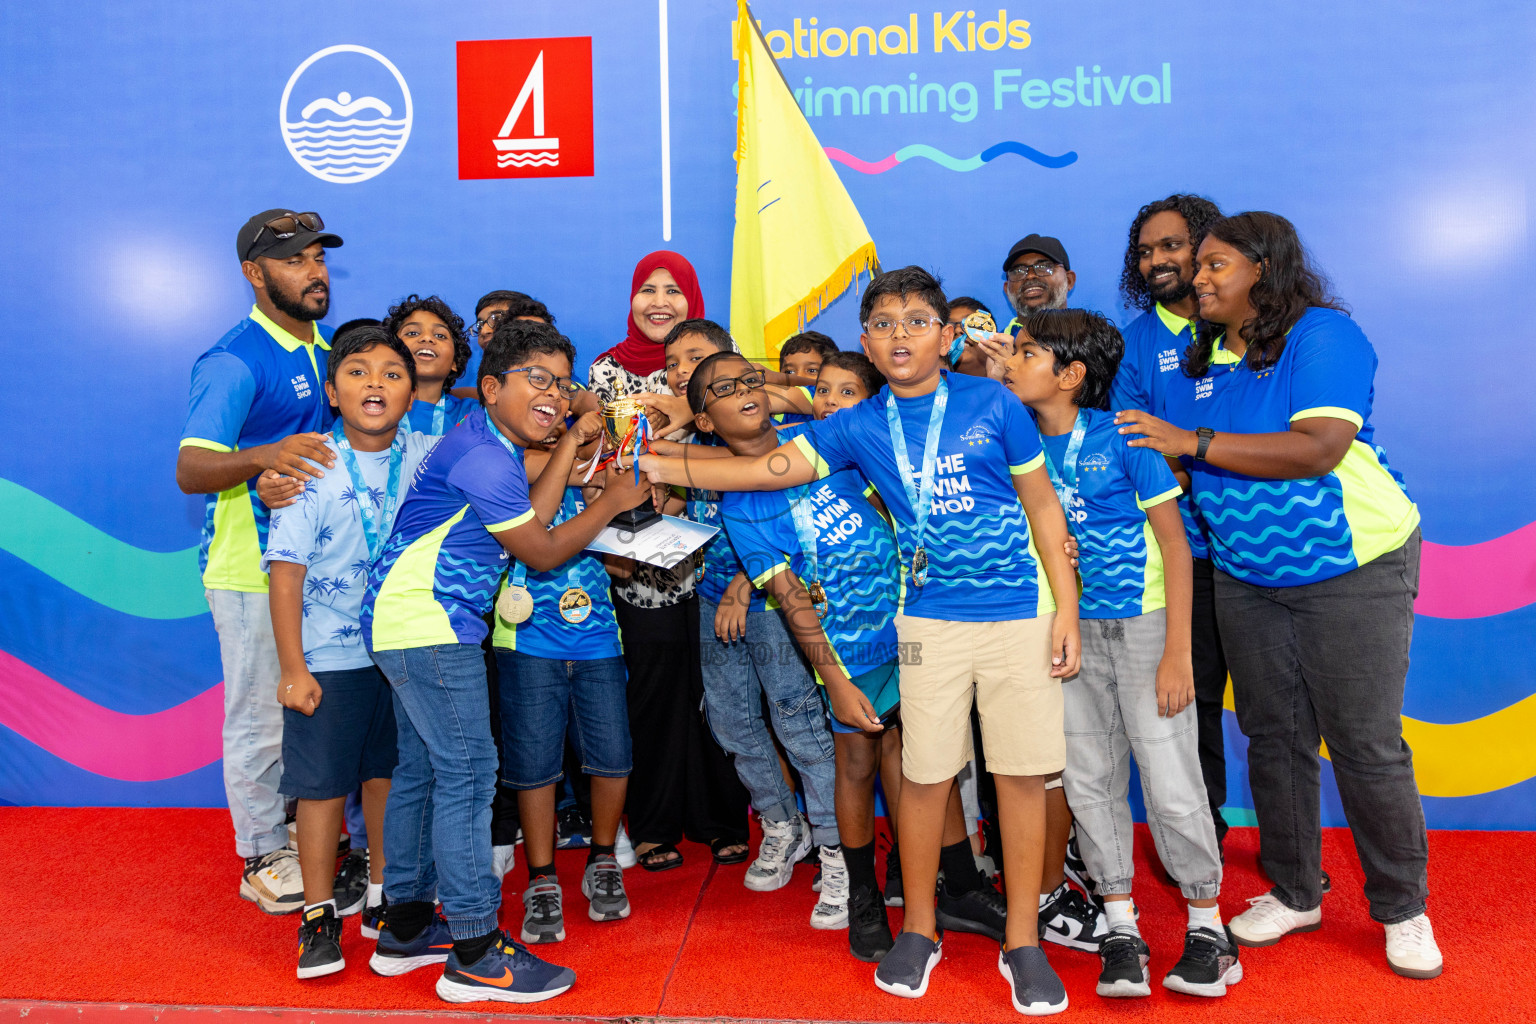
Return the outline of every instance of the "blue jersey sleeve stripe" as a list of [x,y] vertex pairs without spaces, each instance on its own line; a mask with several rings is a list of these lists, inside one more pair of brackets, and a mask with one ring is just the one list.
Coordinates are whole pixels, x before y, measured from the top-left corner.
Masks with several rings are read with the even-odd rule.
[[1364,424],[1363,418],[1355,411],[1346,408],[1325,406],[1300,410],[1291,415],[1289,422],[1293,423],[1303,419],[1318,418],[1334,418],[1344,420],[1353,424],[1357,430],[1362,429]]
[[1149,499],[1137,499],[1137,506],[1144,511],[1151,507],[1162,503],[1166,501],[1179,498],[1183,493],[1182,488],[1177,486]]
[[182,439],[177,447],[181,448],[194,447],[222,453],[227,453],[236,449],[219,442],[207,439],[194,437],[188,437]]
[[1024,475],[1037,469],[1043,467],[1045,457],[1043,451],[1022,465],[1010,466],[1010,473],[1014,476]]
[[495,533],[502,532],[519,526],[534,519],[534,511],[530,509],[523,513],[505,522],[486,525],[487,532]]
[[816,479],[822,479],[830,475],[831,469],[823,458],[819,455],[807,434],[801,434],[793,439],[793,443],[797,446],[810,463],[815,471]]

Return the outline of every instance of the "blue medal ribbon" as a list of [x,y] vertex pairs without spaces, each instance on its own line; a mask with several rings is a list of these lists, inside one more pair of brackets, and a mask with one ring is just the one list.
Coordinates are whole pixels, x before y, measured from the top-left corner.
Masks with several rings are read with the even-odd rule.
[[405,444],[405,434],[398,429],[391,443],[385,494],[380,507],[376,509],[368,485],[363,477],[352,446],[345,434],[342,421],[338,420],[332,431],[332,438],[338,449],[356,495],[363,530],[371,561],[378,559],[383,540],[389,534],[397,510]]
[[[446,391],[433,406],[433,411],[430,434],[440,436],[445,433],[446,419],[446,411],[449,395]],[[408,433],[412,431],[408,412],[402,419],[399,429],[404,432]]]
[[1051,481],[1065,512],[1069,530],[1076,533],[1072,507],[1078,488],[1077,463],[1088,425],[1088,418],[1086,410],[1079,409],[1059,470],[1052,460],[1049,448],[1045,449],[1045,463]]
[[915,518],[915,544],[911,570],[914,585],[920,588],[926,583],[927,557],[923,542],[932,503],[937,467],[937,450],[948,398],[947,377],[942,375],[934,396],[927,433],[925,437],[922,469],[919,484],[913,484],[913,469],[894,393],[887,393],[886,411],[898,471]]

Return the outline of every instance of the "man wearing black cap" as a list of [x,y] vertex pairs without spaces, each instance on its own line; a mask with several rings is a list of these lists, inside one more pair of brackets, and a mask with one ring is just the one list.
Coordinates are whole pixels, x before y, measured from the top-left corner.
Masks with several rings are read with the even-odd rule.
[[183,492],[208,496],[200,557],[204,585],[219,638],[224,677],[223,775],[239,853],[246,861],[239,893],[270,913],[290,913],[303,908],[303,888],[296,856],[287,847],[284,798],[277,792],[281,776],[282,708],[276,698],[279,670],[268,605],[267,579],[259,567],[270,513],[255,493],[254,480],[266,468],[307,480],[333,464],[324,440],[332,415],[322,387],[330,332],[317,323],[329,310],[329,281],[324,249],[342,245],[342,238],[326,232],[319,214],[275,208],[253,216],[237,233],[237,257],[256,298],[249,314],[197,360],[192,372],[190,408],[178,455],[175,479]]
[[1006,296],[1017,317],[1008,325],[1007,334],[1016,333],[1020,317],[1037,310],[1066,308],[1069,294],[1075,285],[1075,273],[1071,271],[1068,254],[1058,239],[1031,233],[1013,245],[1004,261],[1003,268],[1006,278],[1004,288]]

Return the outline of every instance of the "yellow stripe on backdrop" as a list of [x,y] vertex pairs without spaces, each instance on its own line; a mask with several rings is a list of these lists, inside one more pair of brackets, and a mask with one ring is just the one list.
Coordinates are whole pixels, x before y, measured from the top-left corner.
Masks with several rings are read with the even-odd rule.
[[860,274],[877,269],[877,252],[866,226],[781,74],[744,0],[739,0],[734,40],[738,64],[737,150],[735,155],[738,175],[732,264],[731,333],[744,353],[751,359],[777,361],[779,346],[852,285]]
[[[1436,797],[1463,797],[1492,792],[1536,777],[1536,745],[1530,738],[1536,735],[1536,693],[1507,707],[1483,717],[1459,723],[1430,723],[1403,716],[1403,735],[1413,753],[1416,778],[1421,795]],[[1225,709],[1236,711],[1230,678],[1224,700]],[[1319,752],[1328,757],[1327,746],[1322,744]]]

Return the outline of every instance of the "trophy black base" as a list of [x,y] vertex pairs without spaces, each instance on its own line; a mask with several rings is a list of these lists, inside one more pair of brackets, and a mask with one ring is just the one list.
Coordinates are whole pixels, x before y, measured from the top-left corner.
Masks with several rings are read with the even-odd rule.
[[655,523],[660,521],[661,517],[654,509],[648,499],[644,504],[618,514],[610,520],[610,526],[620,530],[635,533]]

